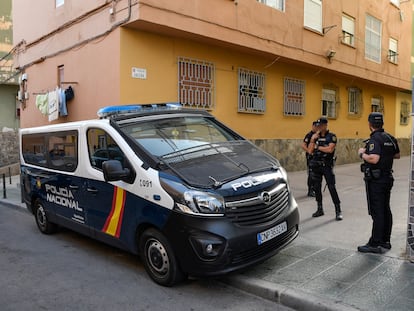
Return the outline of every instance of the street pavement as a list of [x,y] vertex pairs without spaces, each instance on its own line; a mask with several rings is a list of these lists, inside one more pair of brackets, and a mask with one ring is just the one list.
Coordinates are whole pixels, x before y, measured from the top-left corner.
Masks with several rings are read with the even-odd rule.
[[[316,219],[311,216],[316,209],[315,199],[307,196],[306,171],[289,172],[289,180],[291,188],[299,206],[300,216],[300,233],[298,238],[280,253],[263,263],[240,272],[230,274],[218,280],[248,292],[279,303],[296,310],[387,310],[410,311],[414,310],[414,264],[409,261],[406,256],[409,179],[411,168],[410,157],[404,157],[394,163],[394,175],[395,181],[391,198],[391,203],[394,219],[393,231],[391,239],[392,249],[384,254],[365,254],[357,252],[357,246],[365,244],[370,236],[372,222],[367,210],[365,187],[359,167],[360,163],[335,166],[337,188],[341,203],[344,219],[340,221],[335,221],[335,210],[327,188],[323,191],[325,215]],[[20,199],[19,176],[6,177],[5,192],[1,185],[0,203],[17,208],[26,208]]]

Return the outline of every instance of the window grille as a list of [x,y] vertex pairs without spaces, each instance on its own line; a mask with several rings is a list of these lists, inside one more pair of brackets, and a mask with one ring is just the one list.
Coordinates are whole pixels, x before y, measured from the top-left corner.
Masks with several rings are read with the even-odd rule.
[[327,117],[328,118],[336,118],[337,103],[336,98],[336,91],[332,89],[323,89],[322,92],[322,115]]
[[402,103],[401,101],[400,116],[400,124],[403,125],[407,125],[409,120],[410,112],[410,105],[407,101],[403,101]]
[[381,61],[381,39],[382,25],[381,21],[370,15],[366,15],[365,41],[365,57],[370,60],[380,63]]
[[322,33],[322,0],[304,0],[304,26]]
[[360,115],[362,110],[362,93],[361,89],[354,87],[352,87],[348,89],[348,113],[351,115]]
[[293,116],[301,116],[305,114],[305,81],[286,77],[284,80],[284,115]]
[[285,11],[285,0],[258,0],[258,2],[263,3],[269,6],[279,10],[283,12]]
[[389,41],[388,59],[391,63],[397,64],[398,62],[398,41],[392,38],[390,38]]
[[239,93],[238,106],[238,112],[255,113],[265,113],[265,74],[248,70],[239,67],[238,74]]
[[377,112],[384,113],[384,110],[383,97],[378,95],[373,97],[372,96],[371,103],[371,112]]
[[179,102],[184,106],[194,108],[199,108],[209,110],[214,108],[214,84],[215,68],[213,63],[204,61],[180,57],[178,61],[178,92]]
[[355,36],[355,19],[349,16],[344,14],[343,16],[342,14],[342,43],[348,44],[349,45],[354,46]]

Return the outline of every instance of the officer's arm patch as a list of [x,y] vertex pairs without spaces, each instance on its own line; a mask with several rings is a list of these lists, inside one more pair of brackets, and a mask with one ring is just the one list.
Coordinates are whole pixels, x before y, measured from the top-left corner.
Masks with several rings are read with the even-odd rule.
[[369,151],[372,151],[374,148],[374,143],[371,143],[369,146]]

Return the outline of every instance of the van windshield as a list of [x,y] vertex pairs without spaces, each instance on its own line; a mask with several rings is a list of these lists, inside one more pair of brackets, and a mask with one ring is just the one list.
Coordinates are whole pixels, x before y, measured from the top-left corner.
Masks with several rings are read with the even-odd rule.
[[253,145],[211,118],[199,116],[182,116],[169,118],[132,123],[122,126],[122,130],[131,137],[139,145],[168,168],[172,170],[188,183],[195,186],[204,187],[218,186],[227,181],[246,174],[271,168],[279,168],[279,162]]

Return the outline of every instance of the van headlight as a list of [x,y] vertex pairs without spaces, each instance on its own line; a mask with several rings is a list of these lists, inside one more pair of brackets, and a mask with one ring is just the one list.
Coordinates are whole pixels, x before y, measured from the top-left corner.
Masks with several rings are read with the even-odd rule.
[[220,215],[224,215],[225,208],[224,199],[218,195],[205,192],[198,191],[192,190],[188,190],[183,193],[184,202],[180,203],[177,202],[177,206],[182,212],[191,213],[195,213]]

